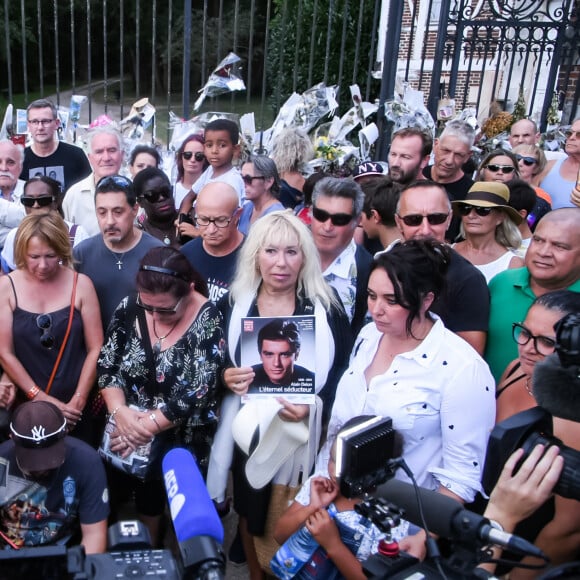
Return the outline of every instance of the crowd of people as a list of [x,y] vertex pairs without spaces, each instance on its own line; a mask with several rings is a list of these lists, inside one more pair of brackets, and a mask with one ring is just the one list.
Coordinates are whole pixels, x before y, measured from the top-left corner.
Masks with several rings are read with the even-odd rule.
[[[382,535],[373,532],[369,546],[346,553],[327,508],[345,513],[343,524],[357,530],[362,518],[353,512],[353,501],[339,495],[334,473],[336,435],[362,416],[390,416],[401,443],[401,453],[420,485],[470,505],[481,493],[488,436],[494,424],[536,405],[531,380],[535,363],[556,350],[554,325],[566,314],[580,310],[580,210],[572,198],[580,165],[580,120],[573,122],[562,159],[545,161],[534,122],[526,118],[512,125],[509,146],[489,153],[474,173],[468,167],[476,134],[466,122],[450,121],[436,140],[418,128],[405,128],[394,134],[386,163],[362,162],[350,178],[304,173],[314,152],[307,136],[297,129],[286,128],[276,140],[272,154],[241,157],[238,125],[224,118],[209,122],[202,133],[187,136],[175,152],[175,178],[155,148],[138,144],[125,159],[123,137],[111,126],[96,128],[87,137],[87,152],[57,139],[58,114],[50,100],[31,102],[27,111],[31,144],[23,150],[9,141],[0,142],[0,240],[3,274],[0,278],[0,366],[0,405],[12,415],[0,455],[6,473],[0,485],[0,534],[8,547],[33,546],[59,541],[81,542],[89,553],[106,549],[106,524],[119,518],[125,504],[130,501],[158,547],[163,544],[166,501],[158,456],[177,445],[194,453],[220,516],[230,512],[230,494],[240,523],[230,553],[231,561],[246,562],[251,579],[263,578],[264,566],[257,553],[258,540],[268,533],[282,543],[305,525],[346,578],[364,578],[359,560],[374,551]],[[563,463],[556,451],[535,450],[516,474],[517,453],[509,461],[485,513],[510,529],[549,499]],[[580,547],[580,509],[577,501],[556,497],[551,517],[538,528],[535,542],[555,564],[575,559]],[[289,485],[299,471],[306,485],[272,532],[267,524],[276,485]],[[401,547],[419,558],[425,555],[425,532],[402,526],[398,536]],[[554,417],[555,434],[566,444],[580,450],[576,424]],[[245,332],[255,326],[262,329],[257,336],[260,364],[247,362]],[[532,578],[537,571],[514,569],[511,579]],[[308,403],[292,394],[310,388]],[[260,428],[247,433],[250,417]],[[300,337],[301,323],[312,331]],[[145,471],[131,471],[140,460]]]

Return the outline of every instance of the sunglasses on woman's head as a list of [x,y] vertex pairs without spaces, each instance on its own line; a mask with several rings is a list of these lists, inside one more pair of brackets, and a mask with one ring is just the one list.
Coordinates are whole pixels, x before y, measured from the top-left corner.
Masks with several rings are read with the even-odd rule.
[[534,157],[527,156],[524,156],[517,154],[516,155],[518,162],[521,161],[527,166],[531,166],[538,162],[537,161]]
[[43,196],[37,197],[21,196],[20,200],[23,206],[31,208],[37,203],[39,207],[47,207],[53,203],[55,199],[53,196]]
[[193,156],[196,162],[201,162],[205,160],[205,157],[204,153],[200,152],[185,151],[182,153],[182,157],[187,160],[191,160]]
[[510,174],[514,172],[515,171],[515,167],[511,166],[494,164],[489,164],[484,167],[494,173],[500,172],[503,174]]
[[493,209],[492,207],[487,207],[475,206],[467,204],[457,204],[458,213],[462,216],[468,216],[473,209],[478,216],[483,217],[490,215]]

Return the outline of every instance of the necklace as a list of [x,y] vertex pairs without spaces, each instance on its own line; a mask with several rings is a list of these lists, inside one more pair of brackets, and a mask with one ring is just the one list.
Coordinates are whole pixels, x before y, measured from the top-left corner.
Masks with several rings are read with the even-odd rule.
[[122,270],[123,264],[123,259],[126,252],[121,253],[120,255],[117,253],[109,249],[110,252],[117,260],[116,264],[118,268],[118,270]]
[[534,395],[530,387],[530,378],[529,375],[526,379],[525,386],[527,392],[533,399],[534,397]]
[[162,346],[162,341],[166,339],[173,331],[176,327],[179,322],[179,318],[164,336],[159,336],[156,329],[156,324],[154,319],[153,322],[153,330],[155,337],[158,339],[153,348],[155,354],[157,355],[161,352]]

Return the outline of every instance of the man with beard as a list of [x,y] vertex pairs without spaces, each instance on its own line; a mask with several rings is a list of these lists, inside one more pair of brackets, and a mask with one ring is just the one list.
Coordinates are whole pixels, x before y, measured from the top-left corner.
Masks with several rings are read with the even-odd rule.
[[[422,175],[444,187],[451,201],[463,200],[474,182],[463,170],[464,164],[470,159],[471,151],[475,138],[475,132],[469,124],[462,121],[456,120],[448,123],[438,139],[435,139],[433,147],[434,159],[434,164],[423,168]],[[453,216],[449,229],[446,233],[446,239],[453,241],[459,233],[460,219]]]
[[0,248],[3,247],[7,234],[12,228],[17,227],[25,215],[24,207],[20,204],[19,200],[22,194],[24,182],[18,178],[21,171],[23,155],[22,149],[14,144],[9,140],[0,140]]
[[134,223],[138,210],[138,206],[132,182],[121,175],[111,175],[100,180],[96,185],[95,200],[96,213],[101,233],[86,240],[73,249],[76,269],[90,278],[94,285],[99,299],[103,327],[106,329],[115,309],[124,298],[135,291],[135,280],[141,259],[151,248],[163,245],[159,240],[137,228]]
[[173,196],[173,189],[167,176],[162,170],[155,167],[148,167],[135,174],[133,186],[139,203],[146,215],[138,217],[138,226],[143,230],[161,241],[166,245],[179,249],[181,245],[178,239],[175,224],[178,215]]
[[389,175],[393,181],[404,186],[423,178],[422,173],[423,168],[427,166],[432,149],[433,143],[431,136],[417,127],[409,127],[397,131],[393,136],[390,150],[388,155]]

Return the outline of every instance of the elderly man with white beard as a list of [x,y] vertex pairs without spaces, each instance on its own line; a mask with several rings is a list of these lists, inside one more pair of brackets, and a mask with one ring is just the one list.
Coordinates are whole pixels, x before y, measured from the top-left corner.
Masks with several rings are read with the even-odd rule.
[[23,155],[23,149],[13,143],[9,140],[0,140],[0,249],[4,246],[5,239],[8,233],[12,228],[17,227],[25,215],[24,208],[19,201],[23,191],[24,182],[18,179],[22,169]]

